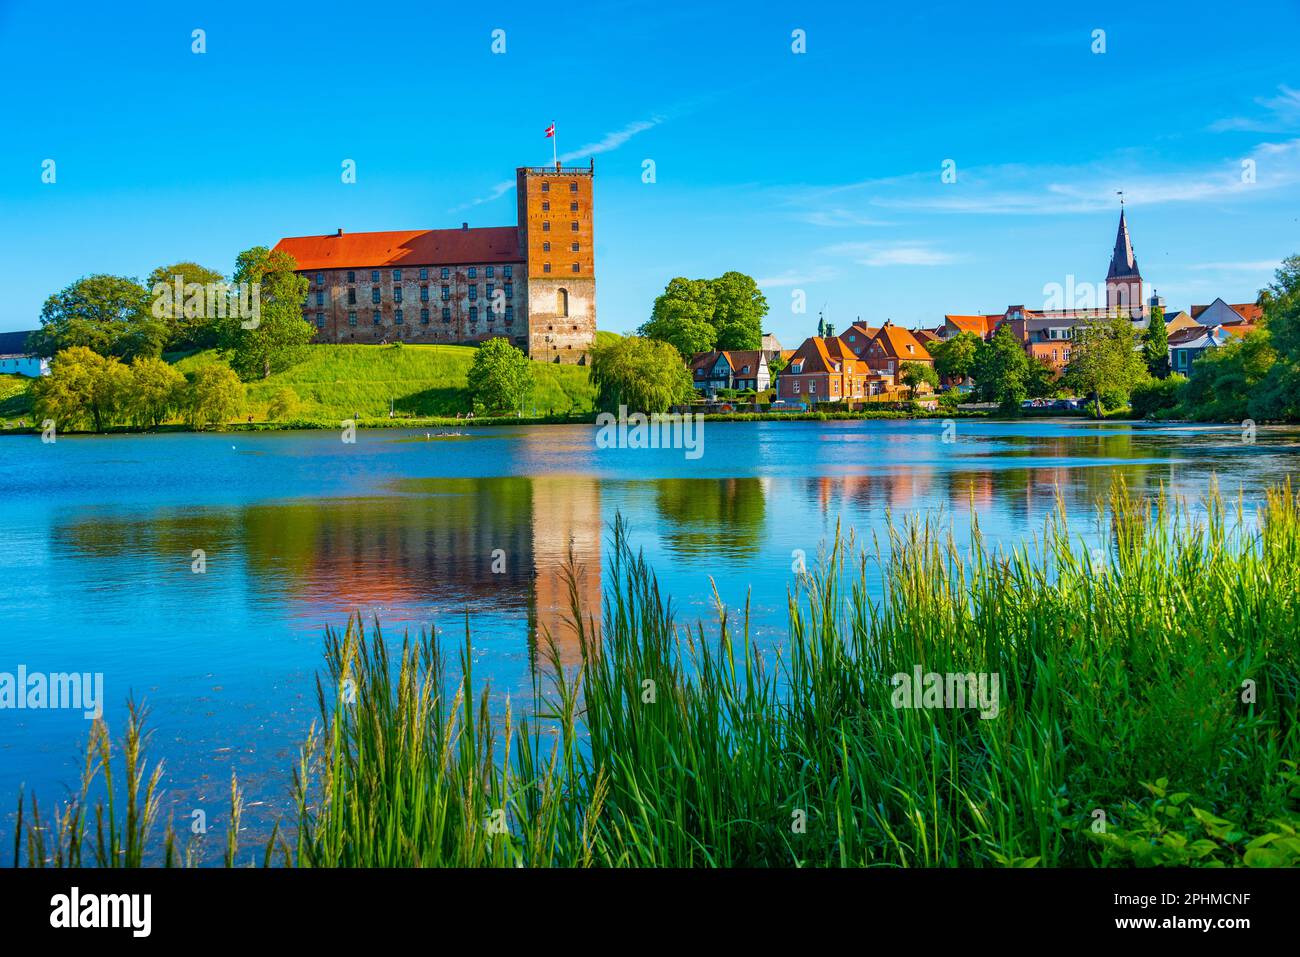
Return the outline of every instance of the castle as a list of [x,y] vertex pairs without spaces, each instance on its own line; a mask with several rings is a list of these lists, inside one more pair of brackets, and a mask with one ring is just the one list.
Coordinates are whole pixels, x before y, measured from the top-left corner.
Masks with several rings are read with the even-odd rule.
[[473,344],[503,336],[538,361],[585,364],[596,330],[593,225],[594,160],[589,167],[521,167],[516,170],[517,216],[516,226],[425,230],[329,234],[281,239],[274,249],[291,254],[310,284],[303,317],[316,328],[316,341],[334,343],[375,343],[397,341],[416,343]]

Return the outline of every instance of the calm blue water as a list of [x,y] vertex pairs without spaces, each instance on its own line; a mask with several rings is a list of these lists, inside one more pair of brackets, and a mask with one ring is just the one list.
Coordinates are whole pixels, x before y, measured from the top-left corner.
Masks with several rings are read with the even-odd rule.
[[[287,804],[289,770],[313,716],[323,626],[343,624],[353,612],[379,618],[394,641],[403,629],[436,628],[452,642],[463,641],[465,613],[472,627],[475,677],[490,678],[499,700],[527,698],[538,631],[551,628],[570,662],[578,652],[562,620],[565,598],[559,570],[570,551],[583,570],[582,591],[598,598],[610,521],[621,512],[685,620],[713,616],[713,587],[735,609],[751,596],[755,632],[766,642],[782,636],[793,551],[803,550],[811,563],[838,523],[869,539],[892,513],[931,512],[965,530],[973,506],[989,539],[1012,543],[1038,531],[1059,490],[1076,514],[1087,512],[1118,470],[1136,488],[1201,496],[1216,475],[1225,493],[1244,494],[1249,508],[1266,485],[1300,471],[1300,432],[1261,429],[1254,444],[1243,444],[1240,430],[1044,422],[1017,424],[958,423],[954,443],[943,443],[941,423],[931,422],[719,423],[706,426],[703,457],[689,461],[680,450],[596,449],[594,427],[477,428],[460,437],[427,439],[422,432],[364,431],[351,446],[333,432],[65,437],[48,446],[33,437],[0,437],[0,576],[5,598],[0,638],[0,672],[103,672],[109,727],[119,731],[131,695],[152,708],[152,757],[165,760],[166,803],[182,824],[196,807],[220,821],[233,769],[248,792],[250,829],[262,832]],[[0,806],[11,806],[20,785],[49,801],[76,787],[88,723],[79,712],[0,710]],[[196,548],[206,553],[205,573],[191,570]]]

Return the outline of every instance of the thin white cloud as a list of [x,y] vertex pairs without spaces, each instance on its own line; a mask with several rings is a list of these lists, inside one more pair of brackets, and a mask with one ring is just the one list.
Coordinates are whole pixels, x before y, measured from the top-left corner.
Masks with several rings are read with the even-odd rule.
[[1255,102],[1263,108],[1265,114],[1251,117],[1236,116],[1222,119],[1210,125],[1209,129],[1217,132],[1230,131],[1275,132],[1292,130],[1300,128],[1300,90],[1293,89],[1285,85],[1279,85],[1279,95],[1272,97],[1258,97]]
[[822,210],[814,210],[796,215],[796,219],[814,226],[833,227],[881,226],[896,225],[892,222],[871,217],[843,208],[834,208]]
[[901,266],[934,266],[951,264],[961,261],[964,257],[937,249],[927,241],[909,240],[889,242],[855,242],[835,244],[823,250],[826,255],[849,257],[858,264],[874,267]]
[[655,116],[647,120],[635,121],[619,130],[610,132],[599,140],[585,145],[576,150],[558,155],[560,162],[569,162],[612,151],[620,147],[638,134],[654,128],[664,122],[664,116]]

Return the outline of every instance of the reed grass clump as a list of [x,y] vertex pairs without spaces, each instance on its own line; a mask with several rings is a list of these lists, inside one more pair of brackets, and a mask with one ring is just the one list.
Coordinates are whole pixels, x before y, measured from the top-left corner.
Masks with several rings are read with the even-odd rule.
[[1215,491],[1199,510],[1164,498],[1140,499],[1118,484],[1098,510],[1099,548],[1085,547],[1061,505],[1032,539],[1009,550],[990,546],[976,524],[966,547],[929,518],[894,521],[869,549],[837,536],[816,568],[790,590],[788,641],[764,653],[751,639],[747,613],[720,609],[717,621],[684,626],[617,522],[599,625],[572,588],[572,623],[582,646],[581,666],[565,670],[553,652],[526,713],[492,719],[487,687],[475,692],[468,629],[455,678],[445,649],[427,634],[395,648],[358,621],[326,637],[326,672],[318,681],[320,716],[294,773],[292,826],[276,847],[279,862],[300,866],[982,866],[1289,865],[1300,863],[1300,503],[1289,486],[1272,490],[1255,516],[1226,507]]

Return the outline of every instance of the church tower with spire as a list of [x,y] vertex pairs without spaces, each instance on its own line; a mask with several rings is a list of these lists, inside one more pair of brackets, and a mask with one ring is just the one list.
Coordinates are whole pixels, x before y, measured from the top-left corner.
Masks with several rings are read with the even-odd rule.
[[1144,314],[1143,281],[1138,268],[1131,241],[1121,199],[1121,212],[1115,244],[1106,280],[1106,304],[1108,313],[1124,312],[1131,318],[1136,318]]

